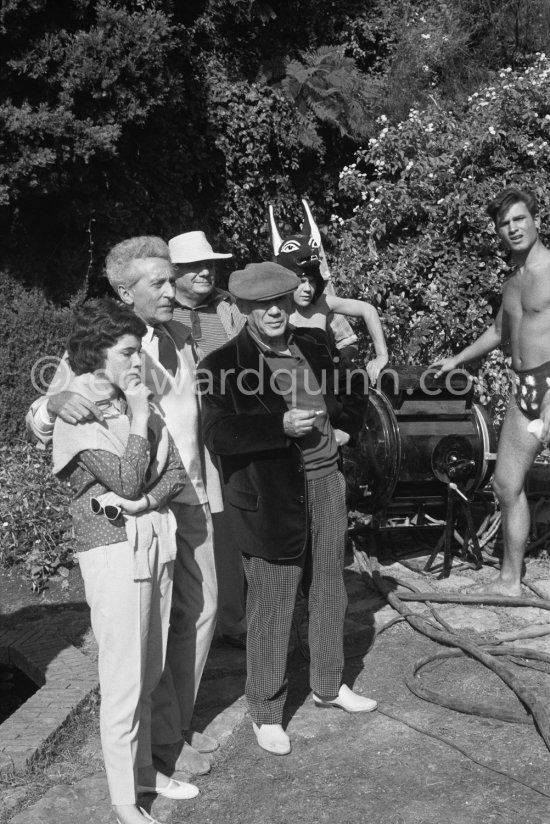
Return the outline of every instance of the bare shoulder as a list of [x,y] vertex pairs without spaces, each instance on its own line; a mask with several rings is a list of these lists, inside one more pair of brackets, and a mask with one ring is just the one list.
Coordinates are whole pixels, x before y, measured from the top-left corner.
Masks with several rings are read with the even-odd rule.
[[546,283],[550,274],[550,250],[541,243],[537,247],[532,250],[527,259],[524,266],[524,274],[526,279],[533,278],[538,283]]
[[519,269],[516,268],[507,275],[504,281],[502,288],[503,295],[512,291],[519,288],[521,274]]
[[545,269],[550,270],[550,250],[545,246],[541,244],[539,252],[536,259],[536,264],[540,267]]
[[337,302],[337,299],[333,296],[322,293],[314,305],[315,312],[318,312],[327,315],[331,312],[333,308],[330,302]]

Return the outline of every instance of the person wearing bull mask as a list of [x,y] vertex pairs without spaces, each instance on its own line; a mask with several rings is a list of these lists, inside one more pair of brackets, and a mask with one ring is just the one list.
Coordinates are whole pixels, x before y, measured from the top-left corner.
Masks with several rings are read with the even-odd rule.
[[[324,291],[336,298],[319,230],[306,200],[302,199],[304,218],[301,229],[295,233],[282,238],[275,220],[273,205],[268,206],[270,236],[275,262],[296,273],[301,280],[311,276],[318,282],[317,291]],[[338,309],[326,313],[319,324],[308,321],[295,324],[291,321],[292,325],[308,326],[312,329],[318,328],[322,330],[321,338],[327,336],[334,355],[348,362],[353,361],[358,355],[357,337],[344,314]],[[312,336],[320,337],[314,330]],[[295,316],[297,307],[293,309]]]
[[291,742],[281,723],[287,692],[286,664],[295,598],[305,568],[308,572],[310,679],[315,705],[325,708],[340,708],[352,713],[374,711],[377,702],[354,692],[341,682],[344,664],[343,631],[347,600],[343,571],[347,517],[344,479],[339,469],[335,425],[353,438],[361,426],[364,407],[364,385],[368,378],[355,369],[350,384],[343,389],[344,369],[335,369],[330,350],[303,331],[289,335],[288,320],[292,305],[292,294],[300,282],[297,275],[274,262],[250,263],[245,269],[232,272],[228,287],[248,321],[237,337],[201,361],[196,379],[202,396],[203,434],[207,448],[218,458],[228,522],[240,545],[248,585],[247,604],[248,635],[246,697],[259,747],[281,756],[291,751]]

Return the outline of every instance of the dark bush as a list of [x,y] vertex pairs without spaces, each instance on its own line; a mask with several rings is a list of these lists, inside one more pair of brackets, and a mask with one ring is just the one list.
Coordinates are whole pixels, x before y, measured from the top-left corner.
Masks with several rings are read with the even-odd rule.
[[0,271],[0,441],[8,443],[25,431],[24,419],[31,402],[46,389],[53,375],[57,361],[64,351],[72,314],[71,307],[58,307],[49,302],[38,289],[27,290],[19,283]]

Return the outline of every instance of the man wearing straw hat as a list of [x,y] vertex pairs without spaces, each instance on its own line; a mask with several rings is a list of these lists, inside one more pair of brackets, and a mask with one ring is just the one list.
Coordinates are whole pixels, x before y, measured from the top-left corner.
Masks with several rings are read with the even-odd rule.
[[[170,258],[176,269],[176,297],[173,320],[167,327],[177,343],[183,330],[180,324],[184,324],[186,336],[189,330],[196,360],[200,360],[236,336],[246,322],[229,293],[216,287],[216,261],[232,258],[232,254],[215,252],[202,231],[190,231],[172,238],[169,242]],[[206,450],[205,461],[206,484],[214,526],[214,548],[218,585],[218,607],[217,630],[220,640],[231,647],[246,649],[245,584],[241,556],[226,526],[216,469]]]

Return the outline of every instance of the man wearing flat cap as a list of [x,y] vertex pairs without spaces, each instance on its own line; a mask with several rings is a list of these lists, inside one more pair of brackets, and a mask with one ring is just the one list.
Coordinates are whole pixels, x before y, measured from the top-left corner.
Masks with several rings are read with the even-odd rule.
[[228,525],[240,545],[248,585],[247,604],[248,633],[246,696],[259,746],[281,756],[291,751],[290,741],[281,724],[287,691],[286,664],[295,598],[304,570],[308,569],[309,639],[311,654],[310,681],[316,706],[341,708],[353,713],[375,710],[377,702],[352,692],[343,682],[343,630],[347,599],[343,576],[346,527],[345,482],[339,469],[336,431],[354,437],[362,422],[365,382],[358,370],[346,375],[335,364],[328,349],[308,336],[306,329],[289,335],[288,319],[299,277],[277,263],[253,263],[230,276],[229,289],[248,322],[238,336],[205,358],[199,366],[198,379],[202,397],[203,433],[207,448],[218,457]]

